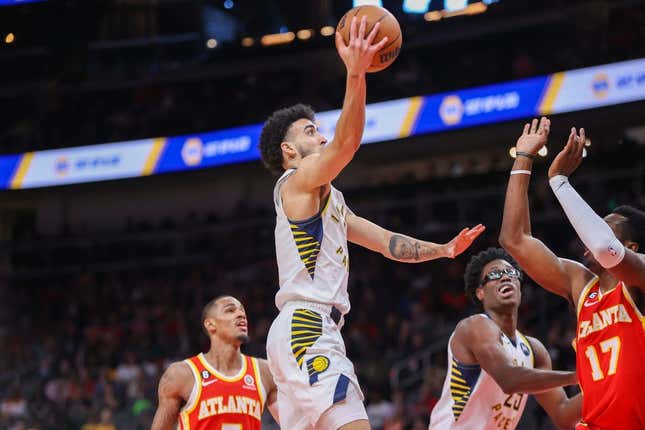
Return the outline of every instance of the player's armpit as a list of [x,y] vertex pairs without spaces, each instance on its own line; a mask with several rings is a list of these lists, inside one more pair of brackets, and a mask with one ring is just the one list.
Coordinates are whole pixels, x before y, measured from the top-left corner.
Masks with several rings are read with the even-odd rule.
[[558,387],[535,395],[536,400],[549,416],[552,421],[558,429],[574,429],[576,424],[580,421],[582,410],[582,395],[578,394],[572,398],[568,398],[563,388]]
[[179,412],[181,407],[185,400],[183,393],[187,386],[187,381],[192,380],[193,376],[187,365],[181,362],[177,362],[170,365],[163,374],[158,385],[158,395],[159,403],[152,423],[151,430],[171,430],[175,429]]
[[277,401],[277,390],[275,390],[268,394],[266,402],[267,406],[268,409],[271,415],[278,425],[280,424],[279,413]]
[[505,352],[500,340],[501,332],[495,323],[485,316],[477,315],[462,321],[459,325],[465,332],[464,338],[471,351],[480,367],[490,374],[506,394],[521,393],[533,394],[557,387],[576,384],[577,382],[575,372],[569,372],[535,369],[515,365]]
[[279,418],[277,400],[277,387],[273,379],[273,376],[270,371],[267,360],[262,359],[258,359],[262,380],[263,386],[267,395],[265,404],[275,421],[279,424]]
[[616,266],[610,269],[607,269],[613,276],[622,281],[629,287],[636,287],[644,291],[645,291],[645,254],[637,253],[626,247],[624,259]]
[[[568,398],[563,388],[558,387],[544,392],[535,394],[535,399],[541,406],[549,416],[555,425],[560,429],[574,429],[577,422],[581,419],[582,407],[582,396],[579,394],[571,398]],[[542,343],[538,340],[531,337],[526,337],[529,341],[535,357],[535,367],[539,369],[548,370],[552,370],[552,363],[548,352]]]

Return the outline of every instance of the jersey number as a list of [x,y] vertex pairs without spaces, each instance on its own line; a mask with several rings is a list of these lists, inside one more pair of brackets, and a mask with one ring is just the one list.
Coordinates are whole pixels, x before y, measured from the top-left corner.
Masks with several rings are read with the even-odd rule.
[[589,360],[592,371],[592,377],[593,381],[603,380],[607,376],[612,375],[616,373],[621,346],[621,342],[619,337],[615,336],[599,343],[601,353],[611,353],[608,370],[606,376],[601,368],[596,347],[593,345],[588,346],[585,351],[585,354]]
[[[523,398],[523,394],[512,394],[507,397],[504,403],[505,408],[506,407],[511,408],[516,411],[519,410]],[[516,398],[512,401],[513,397],[515,397]]]

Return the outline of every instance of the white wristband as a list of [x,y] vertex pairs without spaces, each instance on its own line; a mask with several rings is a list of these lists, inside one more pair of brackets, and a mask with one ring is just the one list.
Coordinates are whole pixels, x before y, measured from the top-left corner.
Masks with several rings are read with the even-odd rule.
[[531,175],[531,171],[529,170],[522,170],[518,169],[516,170],[512,170],[510,171],[510,175],[514,175],[521,174]]

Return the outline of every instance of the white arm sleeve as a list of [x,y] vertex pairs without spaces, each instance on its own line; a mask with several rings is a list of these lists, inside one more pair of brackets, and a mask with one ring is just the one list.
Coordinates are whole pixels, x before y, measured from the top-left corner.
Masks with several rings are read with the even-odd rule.
[[594,212],[592,208],[582,199],[569,182],[567,177],[562,175],[556,175],[549,180],[550,185],[571,224],[586,247],[594,256],[597,261],[605,268],[611,268],[619,264],[625,256],[625,250],[623,244],[618,240],[606,222]]

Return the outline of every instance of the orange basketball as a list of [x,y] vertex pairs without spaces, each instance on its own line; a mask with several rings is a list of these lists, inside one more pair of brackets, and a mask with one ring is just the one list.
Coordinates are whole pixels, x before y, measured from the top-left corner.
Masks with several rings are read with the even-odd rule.
[[375,54],[371,65],[367,71],[371,73],[380,71],[388,67],[397,57],[400,51],[402,44],[402,35],[399,23],[393,15],[386,9],[376,6],[367,5],[356,7],[348,11],[341,19],[338,24],[336,29],[342,36],[345,43],[349,43],[349,36],[351,23],[351,19],[355,16],[357,19],[357,31],[362,16],[366,16],[366,30],[365,35],[367,36],[376,22],[380,22],[380,26],[373,43],[378,43],[383,37],[387,36],[388,40],[383,48]]

